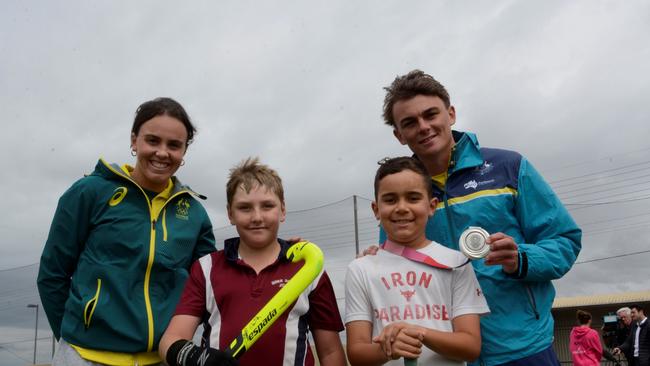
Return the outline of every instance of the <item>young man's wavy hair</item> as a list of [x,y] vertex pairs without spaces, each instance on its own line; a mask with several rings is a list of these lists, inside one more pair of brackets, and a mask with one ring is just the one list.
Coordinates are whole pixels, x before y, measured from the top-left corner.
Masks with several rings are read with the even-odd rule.
[[282,181],[277,172],[266,165],[260,163],[258,157],[249,157],[230,170],[229,178],[226,186],[227,194],[227,202],[228,208],[230,208],[237,189],[241,187],[248,193],[253,189],[257,187],[264,187],[272,192],[279,198],[281,203],[284,204],[284,195]]
[[450,98],[449,94],[443,85],[436,80],[430,75],[416,69],[409,72],[408,74],[396,77],[390,86],[384,88],[386,91],[383,108],[383,118],[386,124],[395,127],[397,122],[393,119],[393,108],[395,103],[404,100],[408,100],[418,95],[422,95],[438,97],[444,102],[446,108],[450,108]]

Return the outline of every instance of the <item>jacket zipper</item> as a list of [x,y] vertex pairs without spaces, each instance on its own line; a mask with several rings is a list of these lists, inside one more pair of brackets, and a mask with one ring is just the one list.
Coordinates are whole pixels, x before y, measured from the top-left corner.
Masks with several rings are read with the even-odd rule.
[[540,316],[536,306],[536,301],[530,285],[526,284],[525,286],[530,304],[531,304],[536,320],[540,320]]
[[[155,227],[157,218],[153,217],[152,204],[144,191],[136,184],[141,190],[147,201],[151,217],[151,233],[149,251],[149,255],[144,282],[144,295],[148,321],[148,340],[147,351],[150,352],[153,350],[154,346],[153,342],[154,338],[154,324],[152,308],[149,292],[150,278],[155,256],[156,240],[156,229]],[[164,212],[168,203],[178,196],[185,193],[190,193],[186,190],[182,190],[170,196],[164,203],[160,212]],[[166,241],[166,228],[164,228],[164,238]],[[163,217],[163,225],[165,222],[164,215]]]
[[155,254],[155,244],[156,234],[155,225],[156,221],[153,217],[151,223],[152,224],[151,229],[149,252],[147,266],[145,273],[144,284],[143,289],[148,322],[148,333],[147,352],[151,352],[153,349],[154,327],[153,315],[149,291],[150,280]]
[[[152,204],[144,190],[131,178],[117,171],[111,166],[104,162],[104,165],[111,171],[117,175],[133,183],[137,187],[138,187],[144,196],[149,210],[151,221],[151,230],[148,261],[145,274],[143,290],[147,315],[148,327],[148,331],[147,352],[151,352],[154,347],[153,341],[154,339],[154,325],[152,308],[149,293],[150,280],[155,254],[155,245],[156,231],[155,229],[156,219],[153,215]],[[182,190],[170,196],[165,202],[162,207],[163,211],[165,209],[166,205],[176,197],[182,194],[191,192],[187,190]]]
[[455,236],[455,229],[452,224],[452,220],[451,215],[450,208],[448,204],[446,186],[445,187],[445,192],[443,192],[443,199],[445,210],[445,214],[447,219],[447,223],[450,229],[450,241],[449,245],[453,245]]
[[445,213],[447,220],[448,225],[450,229],[450,236],[451,234],[449,245],[453,247],[453,246],[458,239],[456,239],[456,235],[455,228],[452,223],[453,223],[450,208],[448,202],[448,183],[451,178],[452,171],[451,170],[453,166],[453,161],[450,161],[445,182],[443,194],[443,200],[445,209]]

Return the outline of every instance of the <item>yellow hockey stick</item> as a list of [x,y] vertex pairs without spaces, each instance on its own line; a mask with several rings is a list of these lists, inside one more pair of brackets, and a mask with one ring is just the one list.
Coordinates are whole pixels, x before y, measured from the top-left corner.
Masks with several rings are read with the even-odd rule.
[[320,272],[323,266],[323,253],[314,243],[303,241],[295,244],[290,247],[287,252],[287,258],[293,262],[304,260],[304,265],[269,301],[249,322],[242,330],[240,335],[236,337],[224,351],[233,357],[238,358],[256,342],[287,309],[314,280]]

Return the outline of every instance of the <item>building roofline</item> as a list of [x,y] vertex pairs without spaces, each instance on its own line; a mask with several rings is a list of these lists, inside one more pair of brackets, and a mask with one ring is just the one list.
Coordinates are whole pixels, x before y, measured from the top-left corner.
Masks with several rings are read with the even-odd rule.
[[650,290],[646,291],[639,291],[607,294],[603,294],[586,296],[566,297],[556,298],[553,303],[552,309],[570,308],[589,306],[609,305],[616,304],[631,304],[639,302],[646,302],[650,301]]

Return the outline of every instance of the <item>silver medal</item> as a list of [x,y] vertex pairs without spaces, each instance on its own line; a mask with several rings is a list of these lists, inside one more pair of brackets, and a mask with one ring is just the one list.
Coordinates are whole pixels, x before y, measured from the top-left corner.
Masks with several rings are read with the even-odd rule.
[[459,241],[459,247],[462,253],[467,257],[471,259],[479,259],[485,257],[490,252],[490,248],[486,241],[490,234],[485,230],[479,227],[473,227],[469,226],[461,235]]

